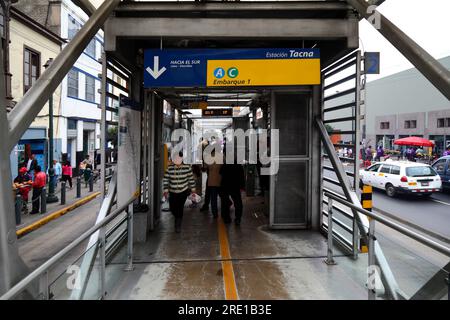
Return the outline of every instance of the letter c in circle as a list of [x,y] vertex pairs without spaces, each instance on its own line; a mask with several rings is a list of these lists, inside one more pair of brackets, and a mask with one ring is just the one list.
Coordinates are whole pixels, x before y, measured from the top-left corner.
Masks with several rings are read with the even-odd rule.
[[227,74],[230,78],[235,78],[237,77],[239,73],[237,68],[236,67],[232,67],[228,69]]

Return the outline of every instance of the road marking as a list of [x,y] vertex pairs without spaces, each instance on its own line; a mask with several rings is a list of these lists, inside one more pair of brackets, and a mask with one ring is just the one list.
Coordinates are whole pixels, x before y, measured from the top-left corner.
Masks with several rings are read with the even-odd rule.
[[101,192],[96,192],[80,200],[69,206],[59,210],[33,223],[27,226],[16,231],[17,238],[20,238],[28,233],[29,233],[52,221],[82,205],[96,198]]
[[223,277],[225,292],[225,300],[239,300],[238,296],[235,278],[233,266],[230,253],[227,232],[226,226],[221,218],[218,218],[218,231],[220,246],[220,251],[222,259],[222,267]]
[[431,200],[438,203],[445,205],[450,206],[450,203],[442,202],[444,201],[437,200],[433,198],[429,199]]

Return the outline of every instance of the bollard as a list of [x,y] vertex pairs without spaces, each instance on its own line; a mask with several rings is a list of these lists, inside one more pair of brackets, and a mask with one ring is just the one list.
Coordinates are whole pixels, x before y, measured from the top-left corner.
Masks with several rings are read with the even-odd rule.
[[93,175],[91,175],[89,179],[89,192],[93,192],[93,184],[94,184],[93,182],[94,178],[93,180]]
[[63,181],[61,183],[61,205],[64,205],[66,202],[66,183],[67,182]]
[[[365,210],[372,211],[372,195],[373,189],[372,191],[372,186],[361,184],[361,202],[362,206]],[[367,253],[368,251],[367,243],[365,243],[364,239],[361,239],[360,244],[360,251],[363,253]],[[369,220],[370,222],[370,218],[368,218]]]
[[41,197],[41,214],[42,214],[46,213],[47,209],[47,204],[46,199],[47,201],[46,192],[46,188],[44,188],[46,187],[42,188]]
[[76,180],[77,188],[76,196],[77,198],[81,198],[81,178],[79,175]]
[[15,203],[15,209],[16,225],[20,225],[21,223],[21,213],[23,205],[22,200],[22,198],[20,194],[18,193],[16,194]]

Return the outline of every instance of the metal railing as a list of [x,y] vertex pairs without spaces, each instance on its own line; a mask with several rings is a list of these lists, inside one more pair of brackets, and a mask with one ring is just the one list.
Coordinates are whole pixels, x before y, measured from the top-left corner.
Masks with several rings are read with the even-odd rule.
[[[3,295],[0,300],[8,300],[16,297],[23,292],[36,281],[39,279],[43,289],[40,289],[40,297],[43,299],[49,299],[49,281],[48,276],[50,268],[56,265],[59,261],[70,253],[74,249],[94,234],[99,231],[100,235],[98,244],[100,245],[101,277],[101,288],[105,288],[105,232],[105,227],[123,212],[127,211],[128,215],[127,219],[128,229],[127,267],[127,269],[132,269],[133,252],[132,239],[133,235],[132,231],[133,217],[133,203],[137,198],[136,196],[132,196],[126,203],[122,205],[105,218],[89,229],[76,239],[39,267],[32,272]],[[102,289],[102,298],[105,291],[106,290]]]
[[[332,231],[333,229],[333,211],[337,209],[333,205],[333,200],[355,211],[364,215],[370,219],[368,227],[363,226],[366,231],[368,242],[368,265],[370,266],[375,265],[376,255],[376,244],[377,240],[375,236],[375,222],[378,222],[434,250],[450,258],[450,248],[434,241],[431,239],[390,220],[377,213],[371,212],[353,204],[332,193],[325,191],[324,195],[328,198],[328,229]],[[328,232],[328,252],[326,261],[331,264],[334,262],[333,257],[333,251],[332,247],[333,241],[333,232]],[[375,291],[369,288],[368,290],[369,299],[375,299]]]

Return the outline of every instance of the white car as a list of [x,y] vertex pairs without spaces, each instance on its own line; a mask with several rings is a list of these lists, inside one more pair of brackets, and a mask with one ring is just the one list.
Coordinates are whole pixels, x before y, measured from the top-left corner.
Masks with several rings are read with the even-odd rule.
[[439,192],[442,187],[441,179],[437,172],[430,165],[412,162],[402,161],[392,161],[388,160],[385,162],[380,162],[376,163],[364,170],[360,170],[360,184],[370,185],[373,187],[385,190],[388,196],[393,197],[398,193],[420,194],[424,196],[429,196],[434,192]]

